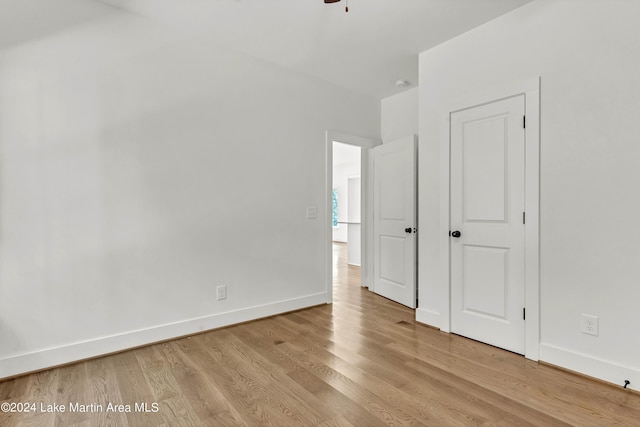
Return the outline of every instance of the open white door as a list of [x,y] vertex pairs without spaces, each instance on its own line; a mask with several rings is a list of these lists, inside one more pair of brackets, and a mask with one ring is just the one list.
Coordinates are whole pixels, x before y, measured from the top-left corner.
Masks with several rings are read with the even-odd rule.
[[460,111],[451,114],[451,219],[451,331],[493,345],[524,355],[525,345],[525,323],[524,318],[525,296],[525,239],[525,165],[524,94]]
[[371,150],[373,155],[374,261],[374,292],[380,295],[412,308],[416,307],[416,191],[416,141],[414,135],[375,147]]

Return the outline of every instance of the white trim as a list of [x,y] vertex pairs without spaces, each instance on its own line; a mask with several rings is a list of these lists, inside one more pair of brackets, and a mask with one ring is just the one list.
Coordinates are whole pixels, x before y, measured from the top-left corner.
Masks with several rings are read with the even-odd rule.
[[443,137],[440,143],[440,238],[439,242],[441,262],[439,276],[441,283],[446,283],[448,287],[447,301],[442,308],[442,313],[433,313],[426,317],[434,323],[428,323],[440,328],[443,332],[450,332],[451,319],[450,248],[450,238],[448,234],[450,218],[450,113],[521,94],[525,94],[525,111],[527,123],[525,131],[526,150],[525,155],[525,203],[526,213],[525,236],[525,299],[527,311],[527,320],[525,324],[525,357],[537,361],[539,357],[540,329],[539,274],[539,193],[540,169],[540,77],[527,80],[514,82],[496,87],[479,90],[461,97],[440,110],[442,133]]
[[334,141],[363,148],[361,152],[361,189],[362,193],[361,202],[362,206],[361,213],[361,263],[362,267],[361,274],[362,285],[371,287],[370,279],[372,275],[372,269],[373,265],[370,261],[372,252],[371,245],[370,227],[367,225],[371,223],[369,216],[372,211],[370,193],[371,187],[369,169],[370,164],[369,157],[369,149],[381,144],[379,140],[347,134],[339,131],[327,130],[325,139],[326,199],[325,216],[324,220],[325,226],[325,277],[326,303],[332,303],[333,299],[332,240],[332,229],[331,215],[332,209],[333,145]]
[[380,140],[354,135],[332,130],[326,130],[326,140],[332,142],[334,141],[350,145],[360,146],[366,148],[372,148],[376,146],[382,144]]
[[362,213],[361,219],[365,219],[366,223],[370,225],[366,231],[366,237],[363,230],[361,230],[361,236],[365,236],[363,257],[362,261],[367,268],[361,269],[361,278],[363,286],[367,286],[370,291],[375,292],[374,275],[374,268],[373,255],[374,251],[373,222],[374,217],[373,212],[373,161],[373,154],[370,148],[366,150],[362,150],[364,154],[362,165],[367,167],[367,175],[364,175],[364,181],[366,184],[366,201],[365,209]]
[[425,324],[434,326],[439,324],[441,317],[441,313],[436,311],[418,307],[415,312],[416,320],[417,322]]
[[526,310],[525,333],[525,357],[534,360],[538,360],[540,343],[540,268],[539,244],[540,208],[540,79],[535,79],[535,88],[529,87],[525,93],[525,115],[526,119],[525,138],[525,210],[526,214],[525,235],[525,304]]
[[635,390],[640,391],[640,370],[634,369],[588,355],[541,342],[540,347],[540,360],[561,367],[612,383],[623,387],[625,379],[630,381],[628,388]]
[[517,81],[496,86],[489,88],[480,89],[464,95],[452,100],[449,104],[449,108],[445,108],[447,117],[452,112],[454,112],[493,102],[500,99],[509,98],[521,94],[525,94],[528,92],[536,92],[540,90],[540,77],[530,79]]
[[323,292],[307,296],[215,314],[118,334],[73,343],[10,356],[0,359],[0,379],[100,356],[158,342],[198,333],[204,331],[262,318],[326,303],[326,296]]

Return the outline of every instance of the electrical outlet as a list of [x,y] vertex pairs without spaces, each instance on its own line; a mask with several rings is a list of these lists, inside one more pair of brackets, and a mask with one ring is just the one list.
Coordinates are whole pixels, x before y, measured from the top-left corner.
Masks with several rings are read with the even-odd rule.
[[582,314],[582,332],[589,335],[598,336],[598,332],[599,328],[598,321],[599,320],[597,316]]
[[217,300],[222,300],[226,299],[227,295],[226,294],[226,286],[222,285],[223,286],[218,286],[216,289]]

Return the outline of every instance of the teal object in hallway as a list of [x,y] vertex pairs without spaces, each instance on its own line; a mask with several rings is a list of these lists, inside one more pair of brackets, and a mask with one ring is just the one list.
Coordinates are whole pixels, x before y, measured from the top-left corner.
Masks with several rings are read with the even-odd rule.
[[336,189],[332,190],[332,226],[334,227],[338,227],[338,191],[339,190]]

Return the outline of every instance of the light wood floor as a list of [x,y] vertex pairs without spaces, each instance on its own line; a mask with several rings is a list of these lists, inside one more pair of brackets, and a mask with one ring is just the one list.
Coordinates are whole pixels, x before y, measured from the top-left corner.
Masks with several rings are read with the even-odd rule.
[[[0,413],[0,426],[219,426],[236,425],[307,426],[371,426],[394,425],[437,426],[497,425],[506,426],[635,426],[640,425],[640,394],[532,362],[520,356],[415,323],[413,311],[373,294],[359,286],[359,269],[344,265],[346,246],[336,244],[336,282],[334,286],[334,303],[151,346],[22,377],[0,383],[0,402],[18,403],[35,402],[39,408],[35,414]],[[69,412],[69,402],[104,406],[91,413]],[[41,413],[40,402],[45,404],[67,404],[66,413]],[[151,404],[157,403],[159,412],[135,413],[135,402]],[[107,412],[108,402],[131,406],[132,413]]]

